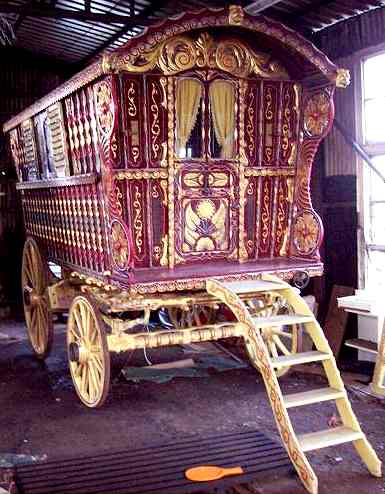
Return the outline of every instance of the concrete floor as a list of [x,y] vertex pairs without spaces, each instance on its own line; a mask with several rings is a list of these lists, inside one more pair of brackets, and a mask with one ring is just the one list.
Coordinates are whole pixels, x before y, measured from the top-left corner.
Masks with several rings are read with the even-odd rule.
[[[114,383],[105,406],[99,410],[90,410],[81,405],[74,393],[66,362],[63,324],[55,327],[55,344],[51,355],[44,365],[35,360],[25,338],[25,331],[23,322],[0,322],[0,461],[3,454],[26,454],[52,459],[74,455],[79,456],[139,447],[147,443],[170,442],[174,439],[193,435],[197,437],[211,434],[258,428],[273,437],[277,437],[275,425],[260,376],[251,368],[214,373],[208,378],[178,378],[166,384],[147,382],[138,384],[128,383],[121,379]],[[385,480],[371,478],[349,444],[323,450],[308,456],[319,478],[320,494],[381,494],[385,492]],[[385,401],[349,392],[353,407],[369,439],[381,458],[385,461]],[[294,410],[291,414],[297,431],[312,431],[328,428],[328,421],[335,411],[333,403],[322,403],[313,406]],[[264,494],[297,494],[305,492],[296,477],[282,478],[273,474],[268,481],[255,487],[253,492]],[[325,386],[324,378],[316,375],[293,372],[280,380],[284,392],[292,392]],[[181,349],[175,348],[167,351],[150,351],[150,358],[155,363],[173,358],[185,358]],[[143,356],[137,353],[130,362],[143,362]]]

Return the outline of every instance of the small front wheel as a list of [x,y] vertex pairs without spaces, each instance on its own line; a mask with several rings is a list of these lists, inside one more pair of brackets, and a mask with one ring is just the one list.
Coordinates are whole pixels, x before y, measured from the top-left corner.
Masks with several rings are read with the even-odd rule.
[[67,325],[67,347],[70,371],[77,395],[86,407],[97,408],[103,405],[109,392],[111,367],[106,335],[103,322],[100,316],[99,310],[90,297],[84,295],[79,295],[74,299],[70,308]]

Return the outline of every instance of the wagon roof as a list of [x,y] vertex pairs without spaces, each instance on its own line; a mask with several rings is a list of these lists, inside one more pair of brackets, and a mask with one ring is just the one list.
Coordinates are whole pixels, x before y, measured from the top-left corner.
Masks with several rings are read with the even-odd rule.
[[29,118],[101,76],[114,72],[114,65],[118,59],[126,61],[130,63],[152,51],[159,44],[175,36],[199,29],[227,27],[231,26],[269,40],[277,48],[289,54],[288,58],[299,59],[308,66],[308,71],[322,76],[325,81],[329,81],[338,85],[339,69],[315,45],[298,33],[281,23],[272,20],[261,15],[254,16],[247,13],[239,6],[228,6],[230,7],[216,9],[208,8],[187,12],[161,21],[148,27],[139,35],[130,39],[127,43],[92,64],[15,116],[5,123],[3,129],[7,132]]

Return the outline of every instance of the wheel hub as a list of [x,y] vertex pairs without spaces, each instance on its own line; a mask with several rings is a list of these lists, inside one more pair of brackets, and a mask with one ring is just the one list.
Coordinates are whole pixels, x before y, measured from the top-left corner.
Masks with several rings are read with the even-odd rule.
[[71,362],[75,362],[81,364],[87,363],[90,357],[90,353],[89,351],[84,345],[73,342],[71,342],[69,346],[69,359]]
[[41,300],[41,296],[37,294],[35,290],[28,286],[24,288],[23,292],[23,296],[24,304],[27,306],[37,305],[40,301]]

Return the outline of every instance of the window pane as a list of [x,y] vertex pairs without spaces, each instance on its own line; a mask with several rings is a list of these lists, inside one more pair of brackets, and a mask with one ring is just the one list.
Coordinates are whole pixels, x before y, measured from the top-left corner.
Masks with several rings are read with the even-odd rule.
[[236,117],[235,112],[236,98],[234,84],[228,81],[217,79],[212,82],[209,88],[210,110],[211,139],[210,146],[210,153],[213,158],[232,159],[235,154],[235,123]]
[[[370,170],[370,200],[372,201],[385,200],[385,184],[380,178],[374,171]],[[379,172],[385,177],[385,155],[380,156],[372,157],[372,162]]]
[[371,223],[370,227],[371,237],[370,242],[378,245],[380,244],[385,246],[385,202],[383,203],[373,203],[371,206]]
[[201,156],[202,152],[202,105],[203,87],[200,81],[190,78],[177,80],[176,93],[176,102],[175,106],[176,116],[176,153],[179,158],[196,158]]
[[385,253],[377,251],[370,251],[368,256],[367,271],[367,280],[365,288],[370,290],[371,289],[376,290],[376,293],[384,293],[385,289]]
[[385,98],[379,98],[365,101],[364,114],[365,136],[365,142],[378,142],[385,141],[385,127],[383,123],[384,122],[385,108]]
[[373,98],[377,98],[380,96],[385,96],[385,86],[383,81],[385,80],[385,53],[380,55],[375,56],[368,59],[364,62],[364,99]]

